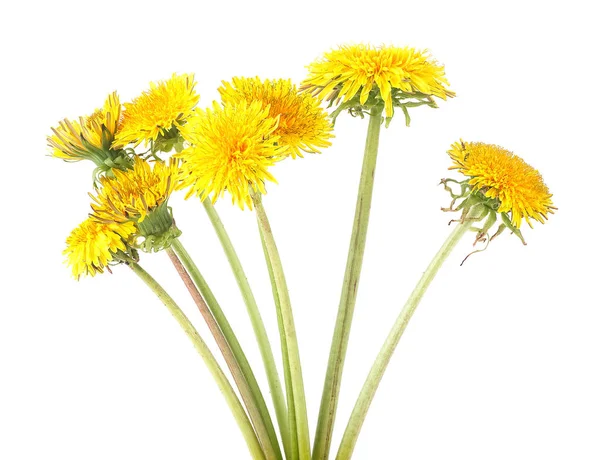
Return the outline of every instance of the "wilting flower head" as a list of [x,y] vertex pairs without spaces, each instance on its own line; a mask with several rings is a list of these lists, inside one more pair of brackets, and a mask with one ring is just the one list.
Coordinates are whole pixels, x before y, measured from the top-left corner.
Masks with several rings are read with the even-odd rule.
[[93,201],[92,205],[93,215],[98,221],[107,223],[134,222],[145,241],[138,242],[145,251],[160,250],[169,245],[172,238],[179,236],[180,232],[175,226],[168,203],[168,199],[175,187],[179,172],[177,161],[171,158],[168,162],[155,162],[152,168],[148,162],[136,156],[132,171],[115,171],[114,177],[101,177],[100,182],[101,187],[96,197],[92,196]]
[[109,265],[138,259],[135,252],[128,244],[136,230],[134,222],[114,223],[102,223],[90,217],[73,230],[66,241],[67,247],[63,253],[67,258],[66,263],[72,267],[72,274],[77,280],[82,275],[89,275],[93,276],[97,273],[102,273]]
[[102,109],[97,109],[91,115],[80,117],[78,122],[65,119],[59,122],[59,127],[52,128],[53,134],[47,138],[49,146],[52,150],[52,155],[67,161],[79,161],[85,159],[93,161],[97,166],[100,172],[105,172],[113,168],[126,169],[130,164],[130,158],[122,151],[111,147],[120,122],[121,106],[117,93],[113,92],[107,98]]
[[325,111],[320,107],[319,102],[308,93],[299,93],[295,85],[289,80],[282,79],[261,81],[258,77],[252,78],[240,78],[234,77],[231,83],[223,81],[223,86],[219,90],[223,103],[233,105],[245,101],[249,104],[254,101],[261,101],[264,107],[269,107],[269,115],[274,118],[279,117],[279,124],[273,134],[279,136],[279,145],[289,146],[288,153],[292,158],[302,157],[302,151],[309,153],[319,153],[321,149],[331,145],[329,139],[333,137],[332,126]]
[[[448,169],[456,169],[468,178],[461,183],[461,194],[453,195],[454,199],[467,198],[455,209],[462,209],[465,213],[472,205],[482,205],[495,217],[496,213],[501,215],[504,225],[523,240],[519,230],[523,219],[532,227],[532,220],[544,223],[550,213],[554,213],[552,197],[539,172],[511,152],[499,146],[477,142],[465,142],[461,141],[453,144],[448,152],[454,164]],[[490,222],[485,231],[489,229],[494,222]]]
[[252,210],[252,202],[249,188],[265,194],[264,181],[276,182],[274,178],[268,171],[269,167],[287,156],[287,146],[279,145],[279,136],[274,134],[278,124],[278,119],[269,116],[269,107],[264,107],[260,101],[247,102],[242,101],[235,105],[226,104],[223,106],[215,102],[212,109],[197,110],[196,115],[190,119],[182,133],[191,146],[174,156],[184,159],[181,168],[181,188],[190,187],[186,198],[194,194],[203,199],[211,196],[214,203],[226,190],[232,195],[232,202],[237,204],[243,209],[246,204]]
[[132,144],[136,146],[142,142],[146,144],[150,141],[162,143],[171,147],[177,140],[179,129],[191,114],[199,99],[199,95],[194,91],[195,84],[193,74],[178,75],[174,74],[169,80],[150,84],[150,89],[146,91],[129,103],[124,103],[123,119],[114,143],[117,147]]
[[418,50],[408,47],[401,48],[384,46],[376,47],[360,44],[343,46],[324,54],[323,58],[308,65],[309,74],[301,86],[301,90],[309,91],[320,99],[325,99],[332,104],[342,103],[341,108],[360,110],[370,108],[383,102],[386,116],[390,120],[394,113],[394,107],[400,107],[407,117],[407,125],[409,120],[407,108],[423,104],[436,107],[433,96],[445,99],[455,94],[447,88],[448,82],[445,76],[444,67],[433,60],[426,50]]

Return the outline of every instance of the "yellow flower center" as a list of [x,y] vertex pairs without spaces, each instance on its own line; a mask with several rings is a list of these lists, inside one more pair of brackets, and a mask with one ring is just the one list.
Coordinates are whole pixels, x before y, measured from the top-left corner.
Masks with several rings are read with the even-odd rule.
[[275,134],[278,124],[278,120],[269,116],[269,107],[264,107],[260,100],[248,104],[245,100],[237,104],[226,104],[222,106],[215,102],[212,109],[197,110],[195,116],[190,119],[182,131],[183,136],[192,145],[175,156],[184,160],[181,166],[181,188],[190,187],[187,197],[195,194],[204,199],[211,195],[213,202],[227,191],[231,194],[233,202],[242,207],[252,207],[249,186],[265,194],[264,181],[275,181],[274,177],[267,171],[273,164],[286,156],[287,146],[279,145],[280,137]]

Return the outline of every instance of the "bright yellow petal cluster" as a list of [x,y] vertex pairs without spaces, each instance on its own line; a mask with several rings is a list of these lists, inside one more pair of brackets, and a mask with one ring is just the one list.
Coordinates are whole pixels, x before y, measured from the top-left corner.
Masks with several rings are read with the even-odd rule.
[[66,119],[59,122],[59,126],[51,129],[54,134],[48,137],[48,144],[52,151],[53,156],[69,161],[77,161],[88,158],[99,154],[94,149],[103,150],[110,149],[120,122],[121,106],[117,93],[113,92],[107,98],[102,109],[96,109],[92,115],[79,117],[79,122]]
[[195,84],[193,74],[174,75],[169,80],[150,83],[150,90],[146,91],[129,103],[125,103],[122,123],[115,139],[115,146],[123,146],[129,144],[139,145],[142,141],[146,143],[151,140],[155,141],[160,135],[164,135],[173,128],[178,129],[186,122],[199,100],[199,96],[195,91]]
[[279,125],[273,133],[279,137],[279,144],[289,146],[288,153],[292,158],[302,157],[302,151],[309,153],[320,153],[320,149],[325,148],[331,145],[328,139],[333,137],[332,131],[333,127],[326,113],[320,106],[319,101],[307,93],[299,93],[295,85],[289,80],[282,79],[261,81],[259,77],[251,78],[242,78],[234,77],[231,83],[223,81],[223,86],[219,90],[223,103],[233,105],[238,104],[243,101],[250,103],[254,101],[261,101],[264,107],[269,107],[269,115],[274,118],[279,116]]
[[499,146],[481,143],[461,142],[454,143],[448,152],[455,165],[448,169],[456,169],[466,176],[470,178],[469,183],[474,189],[482,192],[486,197],[499,199],[500,205],[496,212],[510,214],[512,223],[518,230],[523,217],[531,228],[531,218],[542,223],[547,219],[548,213],[553,213],[555,209],[552,202],[550,193],[540,173],[511,152]]
[[133,169],[125,171],[115,170],[114,177],[100,177],[101,187],[96,198],[92,196],[94,215],[98,220],[109,222],[117,222],[134,221],[139,223],[143,222],[147,215],[155,209],[166,203],[175,186],[179,172],[177,160],[171,159],[167,162],[155,162],[153,167],[136,155]]
[[309,75],[303,83],[301,89],[310,91],[320,99],[335,100],[339,103],[350,100],[359,92],[360,104],[365,104],[371,92],[377,90],[380,96],[385,102],[386,117],[390,118],[393,114],[393,103],[392,92],[394,88],[404,93],[419,93],[445,99],[455,94],[446,87],[448,83],[443,66],[436,63],[429,55],[427,50],[418,50],[408,47],[401,48],[384,46],[376,47],[361,44],[344,46],[324,54],[322,59],[309,65]]
[[243,209],[246,204],[252,210],[252,203],[249,188],[265,193],[264,184],[266,180],[276,182],[274,178],[267,170],[271,165],[287,156],[287,146],[278,145],[279,137],[273,133],[277,128],[278,120],[269,116],[269,109],[259,101],[249,103],[243,101],[236,105],[221,105],[215,102],[212,109],[197,110],[196,115],[188,121],[181,134],[192,145],[175,156],[183,159],[181,179],[181,188],[190,187],[186,197],[196,194],[202,199],[212,195],[213,202],[227,190],[232,195],[232,202],[237,204]]
[[103,273],[105,267],[114,260],[115,254],[119,251],[126,252],[128,239],[135,233],[135,224],[131,222],[119,223],[101,223],[93,218],[88,218],[72,231],[66,241],[67,247],[63,253],[67,257],[66,261],[68,265],[72,267],[72,274],[77,280],[83,275],[94,275],[98,273]]

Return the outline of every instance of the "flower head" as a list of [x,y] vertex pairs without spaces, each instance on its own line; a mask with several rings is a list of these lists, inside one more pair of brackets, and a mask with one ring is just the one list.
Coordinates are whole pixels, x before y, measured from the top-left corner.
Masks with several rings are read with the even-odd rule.
[[73,230],[66,241],[67,247],[63,253],[67,258],[65,262],[72,267],[72,274],[77,280],[83,275],[94,275],[98,273],[103,273],[104,269],[113,264],[136,259],[135,252],[130,248],[128,243],[135,232],[135,226],[134,222],[114,223],[102,223],[90,217]]
[[277,182],[267,169],[287,155],[287,146],[279,145],[279,136],[274,134],[278,124],[278,119],[269,116],[269,107],[264,107],[260,101],[247,102],[242,101],[237,105],[226,104],[222,106],[215,102],[212,109],[197,110],[196,115],[190,119],[182,133],[191,146],[175,156],[184,160],[181,166],[181,188],[190,187],[186,198],[196,193],[202,200],[212,195],[213,202],[227,190],[232,195],[232,202],[237,204],[243,209],[245,205],[252,209],[252,203],[249,187],[265,194],[264,181]]
[[376,47],[368,45],[361,44],[343,46],[325,54],[321,60],[314,62],[308,66],[309,73],[300,90],[306,90],[321,98],[336,104],[342,102],[342,108],[357,109],[368,108],[383,102],[388,120],[394,115],[394,107],[400,107],[407,117],[407,108],[425,104],[436,108],[433,96],[443,99],[455,96],[447,87],[448,83],[445,76],[444,67],[432,60],[427,51],[407,47],[401,48],[384,46]]
[[273,135],[279,136],[279,144],[289,147],[288,154],[293,158],[302,157],[302,151],[309,153],[319,153],[319,149],[331,146],[329,139],[333,137],[331,124],[326,113],[320,106],[318,101],[309,94],[305,93],[299,93],[295,85],[289,80],[282,79],[261,81],[258,77],[252,78],[240,78],[234,77],[231,83],[223,81],[223,86],[219,90],[223,103],[233,105],[245,101],[249,104],[253,101],[261,101],[264,107],[269,107],[269,115],[274,118],[279,117],[279,124]]
[[113,168],[126,169],[130,164],[129,157],[119,150],[111,147],[120,123],[121,111],[121,105],[117,93],[114,92],[107,97],[102,109],[95,110],[91,115],[79,117],[79,121],[65,119],[59,122],[59,127],[52,128],[53,134],[47,138],[53,156],[68,161],[79,161],[85,159],[92,160],[103,173]]
[[[544,223],[550,213],[558,209],[553,206],[552,197],[539,172],[508,150],[495,145],[460,141],[453,144],[448,152],[454,164],[449,169],[456,169],[468,178],[462,181],[443,178],[442,182],[453,198],[450,208],[441,208],[446,211],[455,211],[462,210],[462,216],[459,222],[470,220],[481,221],[486,216],[488,218],[478,232],[475,242],[492,240],[507,227],[526,244],[519,228],[524,218],[531,228],[533,220]],[[497,215],[500,215],[502,222],[493,236],[489,239],[488,232],[495,224]],[[460,185],[460,192],[456,193],[447,185],[450,181]],[[470,218],[472,208],[477,208],[477,218]],[[453,206],[459,198],[463,200],[457,207]]]
[[115,171],[114,177],[102,177],[100,181],[101,187],[96,197],[92,196],[93,201],[92,205],[93,215],[98,221],[108,223],[135,222],[140,235],[145,239],[141,247],[147,251],[163,249],[169,245],[173,237],[179,236],[180,232],[175,226],[168,203],[168,199],[175,187],[179,172],[177,160],[171,159],[167,162],[155,162],[152,168],[148,162],[136,156],[133,169],[126,171]]
[[484,196],[499,201],[497,212],[510,214],[512,224],[519,229],[523,217],[531,228],[531,219],[544,223],[549,213],[553,213],[555,209],[551,199],[552,195],[545,184],[540,173],[511,152],[499,146],[475,142],[455,142],[448,153],[455,164],[449,169],[456,169],[469,178],[468,183],[474,191],[480,191]]
[[169,80],[156,83],[150,83],[150,90],[146,91],[129,103],[124,104],[123,120],[114,142],[115,146],[123,146],[131,143],[136,146],[142,142],[146,144],[150,141],[169,141],[177,138],[179,128],[184,124],[198,102],[199,98],[194,89],[195,85],[193,74],[173,75]]

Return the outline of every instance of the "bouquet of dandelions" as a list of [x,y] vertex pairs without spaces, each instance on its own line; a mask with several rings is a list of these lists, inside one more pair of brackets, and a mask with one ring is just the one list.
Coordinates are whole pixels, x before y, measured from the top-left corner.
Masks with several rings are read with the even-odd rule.
[[[76,121],[62,120],[48,139],[53,156],[68,161],[92,160],[95,165],[90,216],[67,237],[65,255],[75,278],[110,271],[112,266],[125,265],[141,278],[172,313],[210,370],[236,420],[253,459],[329,459],[331,439],[365,247],[380,132],[400,110],[409,126],[409,110],[419,106],[437,107],[435,98],[446,99],[455,95],[449,90],[444,71],[425,51],[405,48],[354,45],[332,50],[308,67],[308,76],[298,88],[288,80],[263,80],[257,78],[235,78],[218,88],[222,100],[205,109],[199,108],[193,75],[173,75],[171,79],[156,83],[131,102],[122,105],[116,93],[110,94],[101,109]],[[279,254],[261,197],[266,191],[266,183],[275,181],[269,168],[282,160],[320,151],[330,145],[335,118],[345,111],[369,121],[349,251],[312,450],[300,358],[291,303]],[[455,227],[432,260],[403,307],[372,366],[349,419],[336,458],[342,460],[350,458],[374,394],[406,326],[431,281],[458,241],[469,231],[475,231],[475,243],[487,244],[507,228],[524,243],[520,229],[522,220],[544,222],[554,209],[550,194],[539,173],[514,154],[496,145],[459,140],[450,147],[451,168],[464,176],[441,181],[452,197],[447,211],[460,211]],[[168,199],[174,191],[186,190],[186,198],[199,198],[213,225],[238,283],[259,346],[275,413],[273,418],[250,365],[226,315],[182,243]],[[259,309],[231,241],[212,204],[227,193],[238,207],[255,211],[273,292],[275,312]],[[165,250],[200,311],[230,371],[232,380],[226,375],[195,328],[166,291],[140,265],[140,252],[149,253]],[[261,318],[264,313],[277,315],[284,385],[275,365],[275,357]],[[333,111],[328,115],[321,105],[324,100]]]

